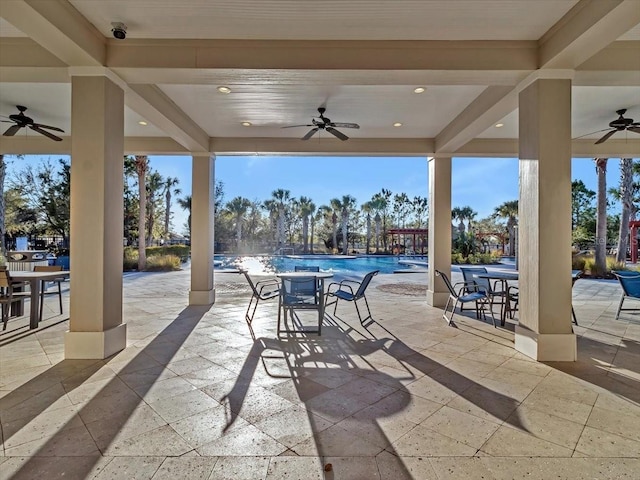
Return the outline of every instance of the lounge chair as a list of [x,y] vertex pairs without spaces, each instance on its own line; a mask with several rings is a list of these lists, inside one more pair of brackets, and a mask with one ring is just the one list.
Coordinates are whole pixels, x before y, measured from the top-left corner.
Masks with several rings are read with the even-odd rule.
[[[355,305],[358,316],[361,324],[372,317],[365,293],[367,288],[373,277],[379,273],[379,269],[366,274],[361,282],[350,280],[343,280],[339,282],[330,283],[327,290],[327,296],[333,298],[325,304],[328,306],[334,303],[334,316],[336,312],[338,300],[352,301]],[[357,300],[364,299],[368,315],[364,318],[362,318],[359,310]]]
[[618,319],[621,311],[628,311],[639,310],[640,308],[622,308],[623,303],[626,298],[630,298],[640,300],[640,273],[629,271],[613,271],[612,273],[615,275],[619,282],[623,291],[617,311],[615,319]]
[[[276,279],[268,279],[256,282],[255,284],[246,270],[240,270],[244,275],[252,291],[252,295],[245,316],[247,323],[251,326],[257,307],[260,300],[269,300],[278,297],[280,293],[280,282]],[[253,311],[251,309],[253,304]],[[255,304],[253,303],[255,299]]]
[[[486,316],[484,307],[488,299],[487,292],[479,290],[477,285],[474,281],[468,282],[459,282],[453,285],[446,274],[438,270],[435,270],[436,275],[441,277],[445,284],[449,292],[449,296],[443,314],[443,318],[447,321],[447,325],[451,325],[456,307],[460,304],[461,306],[467,303],[474,302],[476,309],[476,318],[480,319],[480,311],[486,322]],[[453,305],[451,312],[451,316],[447,317],[449,305]],[[492,316],[494,327],[496,327],[495,318]]]

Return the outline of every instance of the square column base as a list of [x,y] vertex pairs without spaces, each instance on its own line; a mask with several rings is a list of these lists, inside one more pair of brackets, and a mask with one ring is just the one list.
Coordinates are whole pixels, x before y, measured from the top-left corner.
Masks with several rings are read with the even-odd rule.
[[121,324],[116,327],[106,331],[98,332],[75,332],[69,331],[65,332],[65,359],[104,359],[122,350],[126,347],[126,324]]
[[436,292],[428,289],[427,294],[427,305],[435,307],[444,308],[447,302],[449,297],[449,293],[443,292]]
[[215,303],[215,288],[207,291],[195,291],[191,290],[189,293],[189,305],[210,305]]
[[524,354],[537,361],[577,361],[577,339],[575,334],[544,334],[538,333],[520,325],[516,325],[515,330],[515,346],[516,350]]

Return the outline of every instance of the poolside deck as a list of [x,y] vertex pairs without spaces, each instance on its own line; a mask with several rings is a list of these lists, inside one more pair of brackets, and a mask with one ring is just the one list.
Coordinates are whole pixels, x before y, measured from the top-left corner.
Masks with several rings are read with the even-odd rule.
[[241,275],[216,273],[217,302],[211,307],[187,307],[189,272],[125,274],[125,315],[128,332],[128,348],[103,362],[63,360],[63,334],[69,322],[49,309],[39,331],[25,331],[26,319],[11,322],[0,338],[0,421],[2,428],[0,479],[16,478],[177,479],[360,479],[533,478],[638,478],[640,460],[640,311],[613,320],[620,290],[616,281],[580,280],[574,288],[574,305],[579,321],[577,363],[545,364],[534,362],[513,349],[513,323],[501,330],[471,317],[456,317],[457,328],[446,327],[441,311],[425,305],[426,275],[380,275],[375,277],[368,296],[375,322],[364,327],[359,324],[352,304],[339,304],[336,317],[330,309],[321,337],[275,338],[276,301],[260,303],[253,326],[254,340],[243,318],[250,292]]

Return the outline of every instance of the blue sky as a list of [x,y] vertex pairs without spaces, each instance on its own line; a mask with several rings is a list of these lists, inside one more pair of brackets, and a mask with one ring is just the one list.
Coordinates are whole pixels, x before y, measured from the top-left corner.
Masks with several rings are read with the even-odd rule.
[[[428,197],[428,166],[425,158],[407,157],[309,157],[252,155],[252,156],[216,157],[216,179],[224,183],[225,201],[241,196],[254,200],[263,201],[271,197],[271,192],[279,188],[290,190],[292,197],[308,196],[318,206],[328,203],[330,199],[348,194],[354,196],[359,204],[368,200],[383,188],[391,190],[393,194],[405,192],[411,199],[415,196]],[[501,158],[454,158],[452,164],[452,203],[453,207],[469,205],[478,212],[478,218],[487,217],[502,202],[518,199],[518,160]],[[183,196],[191,192],[191,156],[150,156],[150,166],[164,176],[178,177]],[[588,158],[572,159],[572,178],[582,180],[591,190],[596,190],[597,179],[593,160]],[[619,160],[611,158],[608,163],[607,173],[608,187],[618,186],[619,178]],[[44,157],[38,156],[9,161],[9,173],[28,163],[40,162],[45,157],[55,161],[58,156]],[[182,233],[187,214],[174,204],[172,224],[175,230]]]

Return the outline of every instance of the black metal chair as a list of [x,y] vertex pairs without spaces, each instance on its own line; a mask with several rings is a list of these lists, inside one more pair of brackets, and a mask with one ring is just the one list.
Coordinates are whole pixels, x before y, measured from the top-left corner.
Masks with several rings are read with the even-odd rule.
[[[443,313],[443,317],[447,322],[448,326],[452,324],[456,306],[474,302],[476,309],[476,318],[480,319],[480,311],[486,322],[486,316],[484,307],[488,299],[487,293],[483,291],[473,290],[478,288],[476,282],[459,282],[453,285],[446,274],[438,270],[435,270],[436,275],[441,277],[445,284],[449,292],[449,296]],[[451,317],[447,317],[449,305],[453,305],[451,312]],[[496,327],[495,318],[492,316],[494,327]],[[471,288],[471,293],[464,293],[469,291]]]
[[[323,318],[323,304],[322,306],[323,295],[316,277],[313,276],[305,277],[283,277],[280,290],[277,331],[278,335],[283,332],[288,333],[316,333],[321,336],[321,329]],[[294,318],[294,310],[316,310],[318,313],[318,326],[316,330],[305,328],[301,326],[298,328],[294,328],[295,322],[300,319]],[[289,312],[293,328],[289,329],[286,328],[287,314]],[[282,313],[284,317],[285,328],[281,328],[282,322]]]
[[263,301],[273,299],[279,296],[280,292],[280,282],[276,279],[267,279],[254,283],[246,270],[240,270],[244,275],[252,291],[252,295],[245,315],[245,319],[250,326],[252,322],[259,302],[262,299]]
[[15,302],[20,302],[29,297],[31,293],[20,291],[15,291],[14,287],[23,285],[23,282],[16,282],[12,280],[9,272],[5,269],[0,269],[0,301],[2,313],[3,330],[6,330],[7,325],[11,312],[11,305]]
[[[379,273],[379,269],[378,270],[367,273],[361,282],[350,280],[344,280],[338,283],[338,282],[331,283],[328,287],[327,292],[327,297],[333,297],[333,300],[327,302],[326,307],[334,303],[334,316],[337,309],[337,304],[338,300],[352,301],[355,305],[359,320],[362,324],[366,320],[372,317],[366,296],[365,295],[366,290],[373,277]],[[363,319],[360,313],[357,302],[359,299],[364,299],[368,315]]]
[[[467,293],[472,293],[475,291],[484,291],[487,295],[491,312],[493,309],[493,305],[497,303],[503,305],[505,301],[506,292],[497,288],[498,283],[501,281],[495,280],[492,285],[489,279],[476,277],[476,275],[489,273],[485,267],[459,267],[463,275],[464,282],[470,285],[474,284],[477,285],[477,289],[472,288],[468,288],[464,291]],[[464,305],[460,305],[461,312]],[[495,301],[497,297],[499,300]]]

